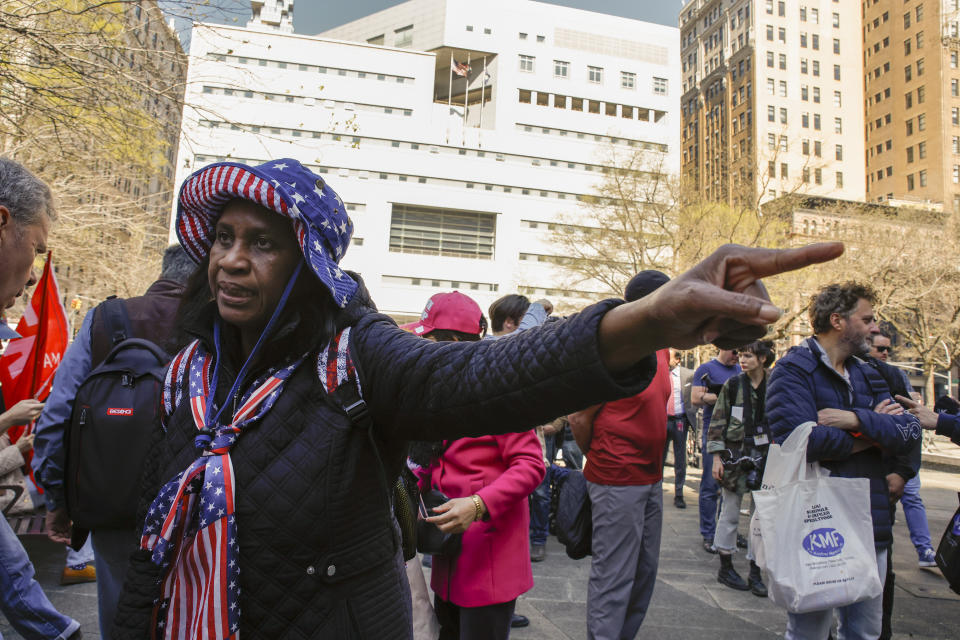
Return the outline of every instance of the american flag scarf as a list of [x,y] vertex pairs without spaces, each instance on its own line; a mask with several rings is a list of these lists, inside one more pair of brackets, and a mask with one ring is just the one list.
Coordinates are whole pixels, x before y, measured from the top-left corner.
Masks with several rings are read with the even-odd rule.
[[161,597],[154,607],[154,640],[235,640],[239,637],[240,597],[237,528],[234,512],[235,482],[230,451],[243,429],[260,420],[271,408],[282,392],[283,386],[304,359],[300,357],[289,365],[269,370],[255,381],[241,397],[232,421],[223,425],[211,402],[217,381],[215,358],[196,340],[178,355],[170,365],[164,387],[164,411],[169,416],[183,392],[183,375],[189,370],[190,409],[198,431],[196,442],[200,455],[187,469],[165,484],[151,505],[143,529],[141,548],[152,552],[152,561],[164,569]]

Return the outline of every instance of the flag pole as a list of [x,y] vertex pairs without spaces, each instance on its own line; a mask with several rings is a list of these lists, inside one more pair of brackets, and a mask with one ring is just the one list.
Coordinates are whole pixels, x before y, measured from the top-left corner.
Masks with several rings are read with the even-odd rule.
[[467,124],[468,97],[469,95],[469,79],[470,71],[471,53],[468,51],[467,70],[464,75],[465,81],[464,115],[463,118],[463,128],[464,144],[465,142],[465,136]]
[[[45,320],[46,316],[47,296],[45,290],[41,296],[41,302],[38,314],[38,329],[35,339],[34,345],[38,346],[46,344],[46,334],[47,328]],[[40,377],[43,367],[43,359],[44,354],[37,351],[34,359],[32,376],[29,389],[33,389]],[[49,278],[43,278],[48,275],[52,256],[52,251],[48,251],[46,263],[41,278],[45,285],[49,287]],[[40,293],[35,287],[33,296]]]
[[479,120],[479,128],[483,129],[482,128],[483,120],[483,112],[485,93],[485,87],[487,79],[487,69],[486,64],[487,60],[487,56],[484,56],[483,61],[483,65],[481,91],[481,102]]
[[447,143],[449,143],[449,134],[450,130],[449,117],[451,113],[452,105],[452,91],[453,75],[454,55],[451,48],[450,55],[450,67],[448,87],[448,112],[446,120]]

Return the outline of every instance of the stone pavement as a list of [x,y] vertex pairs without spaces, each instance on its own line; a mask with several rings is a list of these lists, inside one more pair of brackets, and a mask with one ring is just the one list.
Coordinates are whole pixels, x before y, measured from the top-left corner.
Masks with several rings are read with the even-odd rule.
[[[766,639],[782,636],[786,619],[785,612],[747,592],[735,592],[716,583],[717,558],[702,551],[699,537],[696,487],[699,481],[698,470],[688,469],[687,510],[672,507],[672,469],[667,467],[663,538],[658,578],[650,610],[638,638],[670,640]],[[533,565],[536,587],[519,599],[517,611],[531,618],[529,628],[513,630],[512,640],[581,640],[585,638],[586,587],[590,560],[571,561],[554,538],[550,538],[547,561]],[[938,571],[917,569],[915,553],[901,515],[895,528],[894,568],[897,574],[893,637],[920,640],[957,639],[960,634],[960,597],[950,592]],[[95,584],[60,587],[58,581],[64,557],[63,548],[36,536],[22,539],[37,568],[38,578],[56,607],[80,621],[86,638],[98,637]],[[924,469],[921,476],[931,533],[935,545],[957,506],[957,492],[960,488],[960,473]],[[0,631],[7,640],[20,638],[0,615]],[[740,554],[734,559],[738,570],[746,571],[747,562]],[[746,531],[747,517],[741,517],[741,531]]]

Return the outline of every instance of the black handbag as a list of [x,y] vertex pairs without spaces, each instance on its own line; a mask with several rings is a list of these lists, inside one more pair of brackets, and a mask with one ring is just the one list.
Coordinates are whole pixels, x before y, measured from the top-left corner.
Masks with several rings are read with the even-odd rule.
[[462,543],[462,534],[444,533],[434,524],[426,521],[426,518],[436,515],[433,509],[449,501],[448,497],[440,491],[435,489],[427,492],[421,492],[419,500],[419,516],[416,527],[416,546],[418,552],[429,555],[438,555],[450,558],[455,557],[460,554]]
[[959,507],[948,523],[937,549],[936,556],[936,562],[946,580],[953,591],[960,594],[960,509]]

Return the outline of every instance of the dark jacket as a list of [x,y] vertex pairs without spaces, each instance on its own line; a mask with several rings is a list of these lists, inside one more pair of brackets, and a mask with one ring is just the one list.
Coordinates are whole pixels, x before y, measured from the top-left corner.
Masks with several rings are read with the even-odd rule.
[[[182,285],[173,281],[160,279],[153,283],[143,295],[125,299],[124,304],[130,321],[133,337],[149,340],[169,352],[174,351],[170,341],[172,336],[175,319],[180,300]],[[98,308],[94,316],[91,331],[91,370],[105,359],[113,345],[104,325],[103,315]]]
[[[887,473],[898,473],[906,482],[916,476],[919,471],[921,463],[922,438],[917,438],[907,453],[898,455],[888,455],[885,460]],[[884,380],[891,394],[894,398],[899,395],[909,398],[912,389],[905,374],[898,368],[874,357],[868,356],[864,358],[866,364],[874,368]]]
[[960,445],[960,416],[946,413],[941,413],[938,419],[935,432],[939,435],[949,437],[954,444]]
[[[241,573],[241,631],[244,639],[312,638],[389,640],[411,638],[410,600],[395,526],[386,525],[387,501],[377,477],[373,448],[361,428],[352,426],[343,411],[326,398],[309,358],[294,374],[265,420],[244,432],[231,451],[235,478]],[[365,398],[375,422],[378,447],[390,477],[396,477],[404,461],[407,440],[435,440],[529,429],[554,417],[611,398],[637,394],[652,378],[657,363],[651,356],[624,375],[613,378],[601,362],[596,341],[599,320],[617,301],[602,302],[575,316],[496,341],[432,343],[399,330],[391,319],[377,313],[358,296],[338,318],[338,326],[352,325],[351,348]],[[142,550],[133,555],[112,635],[116,639],[148,638],[152,601],[157,597],[159,572]],[[186,402],[169,419],[167,432],[159,437],[151,467],[145,472],[144,510],[161,485],[194,460],[193,438],[196,432]],[[233,383],[227,369],[221,375],[221,392]]]
[[855,438],[846,431],[832,427],[818,426],[811,431],[807,452],[808,462],[819,462],[836,477],[864,477],[870,480],[870,500],[874,531],[874,542],[877,548],[886,548],[892,541],[890,512],[883,454],[896,455],[906,453],[920,436],[920,425],[910,413],[899,416],[882,415],[873,411],[874,407],[890,395],[882,378],[855,356],[844,362],[850,384],[821,358],[822,348],[811,338],[793,348],[777,363],[771,375],[767,395],[766,412],[775,441],[781,444],[797,426],[809,421],[817,422],[817,412],[825,407],[854,411],[861,424],[860,433],[879,445],[851,455]]

